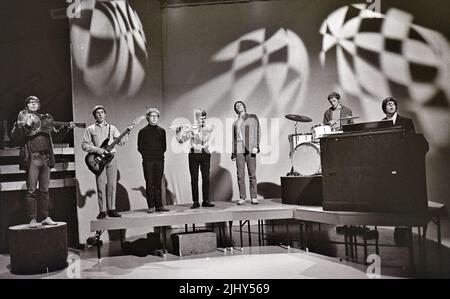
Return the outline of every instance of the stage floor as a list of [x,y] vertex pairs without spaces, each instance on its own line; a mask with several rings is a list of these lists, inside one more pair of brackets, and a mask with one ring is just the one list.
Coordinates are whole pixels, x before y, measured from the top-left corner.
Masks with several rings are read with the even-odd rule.
[[149,214],[146,209],[125,212],[121,212],[122,218],[106,218],[99,220],[91,220],[91,231],[104,230],[123,229],[141,227],[165,226],[191,224],[199,224],[229,221],[248,220],[277,219],[291,219],[296,206],[283,204],[281,203],[281,199],[262,199],[256,205],[249,202],[243,205],[237,205],[236,202],[215,202],[216,206],[211,208],[206,208],[190,209],[192,203],[186,204],[166,206],[171,210],[168,212],[157,212]]
[[445,205],[428,201],[428,212],[420,215],[410,214],[379,213],[369,212],[325,211],[321,206],[304,206],[283,204],[279,198],[259,200],[259,204],[252,204],[248,202],[243,205],[238,205],[234,202],[215,202],[216,206],[211,208],[190,209],[191,203],[187,204],[168,206],[171,211],[163,212],[147,213],[146,209],[125,212],[121,212],[122,218],[106,218],[99,220],[91,220],[90,232],[110,230],[127,229],[141,227],[150,227],[199,224],[225,222],[231,221],[264,220],[291,219],[338,225],[364,225],[387,226],[405,226],[416,227],[426,225],[434,216],[445,217],[447,213]]
[[[263,247],[244,247],[242,251],[234,250],[232,255],[228,250],[226,254],[222,251],[216,251],[205,254],[181,258],[167,253],[166,259],[156,256],[137,257],[133,256],[124,256],[106,257],[99,260],[94,257],[80,259],[79,278],[86,279],[101,278],[134,279],[138,278],[147,279],[281,279],[326,279],[330,278],[351,279],[363,279],[368,278],[366,274],[366,266],[353,263],[336,258],[332,258],[291,248],[287,249],[279,246],[267,246]],[[59,279],[74,278],[77,272],[72,266],[64,270],[47,274],[26,276],[10,274],[8,267],[10,257],[6,255],[0,255],[0,279],[17,278],[54,278]],[[391,278],[384,275],[382,278]]]

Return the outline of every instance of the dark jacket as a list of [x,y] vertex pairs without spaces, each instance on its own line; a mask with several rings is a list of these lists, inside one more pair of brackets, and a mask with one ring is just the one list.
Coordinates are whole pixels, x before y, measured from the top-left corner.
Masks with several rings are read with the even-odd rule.
[[[407,118],[402,116],[397,113],[397,117],[394,126],[400,126],[404,128],[406,132],[407,133],[415,134],[415,127],[413,122],[412,119]],[[382,120],[387,120],[387,117],[386,117]]]
[[[246,154],[251,152],[255,146],[258,150],[258,154],[260,151],[260,137],[261,133],[260,130],[260,126],[258,117],[254,114],[246,114],[243,119],[244,133],[245,140],[244,141]],[[238,136],[237,125],[238,119],[233,122],[233,137],[232,135],[233,145],[232,158],[236,156],[237,148],[237,134]]]
[[[26,171],[29,169],[31,159],[30,150],[30,143],[36,135],[32,136],[27,136],[25,132],[24,128],[20,127],[15,122],[11,135],[11,140],[14,146],[20,146],[19,161],[19,169]],[[44,134],[50,139],[51,149],[49,156],[49,161],[48,166],[52,169],[55,165],[55,160],[53,150],[53,146],[52,135],[45,133],[39,133]],[[67,127],[62,127],[58,130],[55,130],[54,137],[61,139],[66,135],[69,130]]]

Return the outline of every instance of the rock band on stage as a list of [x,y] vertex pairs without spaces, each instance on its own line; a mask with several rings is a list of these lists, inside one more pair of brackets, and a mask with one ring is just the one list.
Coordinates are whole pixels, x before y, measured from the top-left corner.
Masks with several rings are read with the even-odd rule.
[[[116,208],[117,161],[114,157],[117,150],[116,146],[123,146],[128,142],[130,133],[137,124],[145,118],[148,124],[138,132],[137,149],[142,157],[142,167],[145,180],[145,195],[149,213],[170,211],[162,202],[162,190],[161,183],[164,176],[165,154],[167,148],[166,131],[159,124],[161,113],[157,108],[149,108],[144,116],[136,118],[122,133],[112,124],[107,121],[107,112],[104,106],[96,105],[91,112],[95,122],[88,126],[72,122],[55,122],[49,114],[39,114],[40,102],[37,97],[31,96],[25,99],[25,109],[20,112],[11,134],[13,144],[20,146],[20,169],[26,170],[26,203],[29,228],[38,227],[38,210],[45,217],[41,221],[42,225],[56,225],[49,215],[49,194],[50,170],[55,164],[53,149],[53,139],[61,138],[71,129],[78,127],[86,127],[81,144],[82,150],[87,153],[85,161],[88,168],[95,176],[97,191],[99,212],[96,219],[121,217]],[[350,108],[341,104],[341,96],[335,92],[328,94],[329,107],[324,113],[322,123],[312,126],[310,132],[297,133],[297,123],[312,122],[311,118],[296,114],[289,114],[285,117],[295,123],[295,132],[289,136],[289,156],[293,166],[287,176],[303,176],[321,174],[320,155],[320,140],[323,136],[342,133],[345,126],[353,124],[358,117],[354,116]],[[210,167],[211,161],[210,144],[215,127],[207,123],[207,111],[200,108],[194,110],[194,122],[169,127],[175,131],[177,141],[181,144],[189,143],[188,163],[191,180],[192,202],[191,209],[215,207],[210,198]],[[251,204],[258,205],[256,172],[257,166],[257,156],[260,152],[261,129],[258,116],[247,112],[247,105],[239,99],[232,105],[237,117],[232,126],[232,150],[231,159],[235,161],[239,194],[238,206],[246,203],[246,169],[247,169]],[[406,133],[416,133],[412,120],[398,114],[398,102],[389,96],[382,101],[382,109],[386,116],[383,120],[389,122],[391,126],[402,127]],[[199,170],[202,178],[202,201],[199,200]]]

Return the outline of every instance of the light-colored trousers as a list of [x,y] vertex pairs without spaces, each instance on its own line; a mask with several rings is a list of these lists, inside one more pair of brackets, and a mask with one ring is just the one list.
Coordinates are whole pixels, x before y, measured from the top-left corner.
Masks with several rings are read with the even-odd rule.
[[[97,175],[96,178],[98,197],[99,211],[104,212],[111,210],[115,210],[116,206],[116,196],[117,174],[117,162],[114,158],[109,164],[107,164],[105,168],[100,175]],[[105,209],[105,203],[107,209]]]
[[257,198],[257,191],[256,168],[256,156],[252,156],[250,153],[246,155],[242,153],[236,154],[236,159],[237,175],[239,190],[240,198],[245,200],[246,196],[245,171],[246,165],[247,165],[248,174],[249,178],[250,192],[250,198]]

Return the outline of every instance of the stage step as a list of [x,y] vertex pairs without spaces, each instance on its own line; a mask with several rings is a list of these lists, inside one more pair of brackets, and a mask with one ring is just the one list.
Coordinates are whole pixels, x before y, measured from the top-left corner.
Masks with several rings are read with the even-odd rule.
[[[0,190],[3,191],[9,191],[26,190],[26,182],[24,181],[17,181],[15,182],[1,182],[0,185]],[[50,184],[49,188],[58,188],[73,187],[76,185],[75,180],[75,178],[67,178],[63,179],[54,179],[50,180]]]
[[[54,155],[74,155],[74,148],[72,147],[60,147],[54,146]],[[19,148],[12,148],[10,149],[1,149],[0,152],[0,157],[14,157],[19,156]]]
[[[12,148],[8,149],[4,149],[0,150],[0,191],[13,191],[26,190],[26,172],[19,169],[19,148]],[[74,148],[69,146],[69,144],[54,144],[54,151],[56,163],[54,168],[51,169],[51,175],[50,188],[58,188],[71,187],[75,186],[75,173]]]
[[[25,173],[25,171],[19,169],[19,165],[0,165],[0,175],[8,174],[12,174]],[[61,163],[56,163],[54,168],[51,169],[51,172],[72,171],[76,170],[75,169],[75,163],[73,162],[65,162]]]

